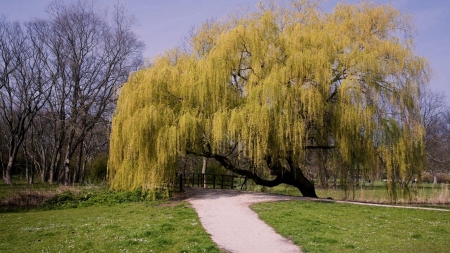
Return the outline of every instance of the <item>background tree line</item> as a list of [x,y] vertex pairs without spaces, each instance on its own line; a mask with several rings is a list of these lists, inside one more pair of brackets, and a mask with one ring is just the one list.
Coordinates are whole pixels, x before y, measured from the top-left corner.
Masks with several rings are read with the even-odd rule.
[[142,52],[144,45],[133,31],[134,20],[126,12],[124,6],[116,5],[109,13],[96,9],[93,3],[88,1],[78,1],[65,4],[55,0],[47,8],[48,17],[44,19],[34,19],[23,24],[0,18],[0,146],[0,156],[4,181],[8,184],[12,184],[12,175],[18,173],[26,175],[27,182],[31,184],[36,176],[43,182],[67,184],[86,181],[86,165],[95,161],[103,165],[103,173],[106,173],[106,162],[108,151],[110,123],[120,87],[127,79],[129,74],[139,68],[143,63]]

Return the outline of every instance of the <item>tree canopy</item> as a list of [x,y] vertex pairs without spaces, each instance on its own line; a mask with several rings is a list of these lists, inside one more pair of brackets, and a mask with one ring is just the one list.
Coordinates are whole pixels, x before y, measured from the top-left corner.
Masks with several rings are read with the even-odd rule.
[[423,133],[416,101],[419,95],[419,86],[428,81],[428,60],[415,54],[412,35],[413,29],[410,19],[389,5],[378,6],[366,3],[356,5],[338,4],[331,13],[322,12],[316,1],[293,1],[288,5],[277,4],[261,5],[257,12],[234,16],[222,21],[209,21],[200,26],[190,38],[188,49],[176,48],[159,57],[147,68],[134,73],[122,88],[113,120],[108,170],[111,187],[115,189],[132,189],[142,187],[145,191],[161,187],[176,174],[178,158],[190,154],[213,158],[230,171],[247,177],[262,185],[272,186],[284,183],[294,185],[306,196],[316,197],[312,180],[305,172],[309,153],[323,154],[326,150],[327,163],[338,167],[342,182],[361,171],[368,172],[383,170],[392,183],[408,180],[413,174],[420,173],[423,157]]

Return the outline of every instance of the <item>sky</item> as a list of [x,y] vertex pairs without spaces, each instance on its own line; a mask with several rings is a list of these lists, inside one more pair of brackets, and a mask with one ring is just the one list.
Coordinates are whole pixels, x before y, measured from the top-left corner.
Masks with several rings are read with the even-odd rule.
[[[120,0],[126,6],[129,13],[135,17],[137,21],[136,33],[146,45],[144,53],[145,58],[151,61],[155,56],[180,44],[184,36],[188,35],[192,28],[200,25],[205,21],[212,18],[218,20],[225,17],[230,13],[238,11],[255,9],[259,0]],[[417,54],[426,57],[429,61],[433,70],[433,74],[430,83],[430,88],[436,92],[445,93],[450,106],[450,0],[371,0],[376,4],[390,4],[405,14],[411,15],[416,28],[415,41]],[[4,16],[11,21],[28,21],[34,18],[46,18],[48,14],[44,11],[51,0],[0,0],[0,15]],[[331,11],[338,2],[357,3],[361,0],[327,0],[322,5],[323,11]],[[97,7],[113,6],[118,0],[93,0]]]

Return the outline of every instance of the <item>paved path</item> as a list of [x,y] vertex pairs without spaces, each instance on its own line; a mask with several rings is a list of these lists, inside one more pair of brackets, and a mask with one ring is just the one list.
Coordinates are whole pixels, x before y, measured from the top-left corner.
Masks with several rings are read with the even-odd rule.
[[249,207],[250,204],[260,202],[299,199],[298,197],[293,197],[260,193],[236,191],[234,190],[219,190],[192,188],[186,191],[189,197],[188,200],[198,213],[201,222],[206,231],[211,235],[213,241],[223,250],[227,252],[240,253],[250,253],[254,252],[263,253],[297,253],[301,252],[300,248],[287,239],[278,234],[269,226],[258,218],[257,214],[252,211]]
[[273,229],[258,218],[257,214],[252,211],[248,206],[254,203],[272,201],[295,200],[305,199],[320,201],[330,201],[340,203],[364,205],[400,208],[410,208],[434,211],[450,211],[446,209],[385,205],[355,202],[345,201],[336,201],[324,199],[312,199],[308,198],[261,193],[232,190],[209,189],[195,188],[187,188],[186,193],[189,201],[195,209],[205,230],[211,235],[213,241],[223,250],[227,252],[240,253],[250,253],[254,252],[263,253],[267,252],[271,253],[275,252],[280,253],[288,252],[293,253],[301,252],[300,248],[287,239],[276,233]]

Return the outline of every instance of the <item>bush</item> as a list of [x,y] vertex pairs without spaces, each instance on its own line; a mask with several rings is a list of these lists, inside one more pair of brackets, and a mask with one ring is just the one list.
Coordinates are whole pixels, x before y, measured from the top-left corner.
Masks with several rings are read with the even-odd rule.
[[[437,176],[437,183],[450,183],[450,175],[442,174],[444,173],[439,173]],[[434,176],[431,174],[424,174],[422,177],[422,182],[427,183],[434,183]]]
[[107,166],[108,156],[106,155],[100,155],[95,158],[90,164],[90,169],[88,173],[88,179],[95,182],[104,181],[106,180],[107,170]]
[[105,189],[105,188],[73,188],[61,187],[54,191],[47,191],[25,190],[19,191],[7,197],[2,201],[0,203],[0,211],[11,211],[24,210],[36,208],[47,210],[72,208],[92,206],[93,205],[111,205],[123,203],[143,202],[166,199],[170,196],[167,191],[143,192],[139,189],[134,191],[125,191],[117,192]]
[[141,190],[119,192],[109,191],[110,190],[102,191],[90,191],[86,190],[75,193],[71,191],[66,191],[55,195],[44,202],[41,207],[45,209],[61,209],[78,207],[91,206],[96,204],[107,205],[122,203],[139,202],[146,201],[147,199],[145,194],[143,194]]
[[44,207],[70,207],[74,207],[76,206],[77,198],[73,192],[69,191],[67,191],[57,194],[56,194],[45,201],[41,206]]
[[424,183],[433,183],[433,175],[429,174],[425,174],[423,175],[422,176],[421,181]]
[[448,175],[440,173],[440,174],[437,175],[437,182],[440,183],[450,183],[450,175]]
[[27,190],[23,190],[25,191],[20,191],[15,193],[10,196],[6,197],[0,204],[0,211],[13,211],[23,209],[30,209],[35,208],[39,206],[46,201],[51,198],[54,193],[37,191]]

